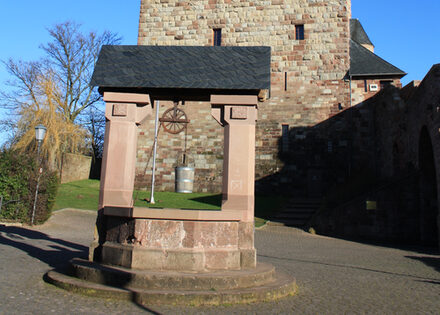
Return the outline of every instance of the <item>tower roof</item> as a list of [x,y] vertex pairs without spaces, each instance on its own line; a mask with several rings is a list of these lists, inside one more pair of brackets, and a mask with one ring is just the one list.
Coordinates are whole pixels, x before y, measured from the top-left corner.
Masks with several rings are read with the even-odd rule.
[[350,37],[351,39],[359,44],[364,45],[370,45],[374,47],[373,43],[370,40],[362,25],[358,19],[351,19],[350,22]]

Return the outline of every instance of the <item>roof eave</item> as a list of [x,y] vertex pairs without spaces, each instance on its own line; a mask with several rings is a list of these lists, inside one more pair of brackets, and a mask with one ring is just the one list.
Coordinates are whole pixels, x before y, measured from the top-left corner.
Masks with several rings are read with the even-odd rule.
[[399,78],[399,79],[407,75],[407,73],[350,73],[348,74],[352,77],[366,77],[364,76],[373,77],[381,77],[388,76],[386,77],[394,76]]

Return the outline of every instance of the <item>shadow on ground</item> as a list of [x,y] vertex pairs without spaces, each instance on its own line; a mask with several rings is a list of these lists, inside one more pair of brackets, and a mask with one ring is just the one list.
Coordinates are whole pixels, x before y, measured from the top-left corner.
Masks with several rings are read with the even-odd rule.
[[[427,255],[440,255],[440,251],[439,248],[433,246],[421,245],[416,242],[404,243],[406,242],[399,242],[395,240],[377,240],[366,237],[349,237],[337,235],[325,235],[325,236],[356,243],[374,246],[397,249],[404,251],[408,251],[420,254]],[[419,259],[422,257],[416,256],[412,257],[407,257],[410,258]],[[430,256],[425,258],[431,258]],[[436,270],[440,271],[439,269]]]
[[427,266],[434,268],[437,272],[440,272],[440,255],[439,257],[421,256],[406,256],[404,257],[419,261],[423,263]]
[[[341,264],[329,263],[318,261],[308,260],[289,258],[280,257],[265,255],[258,255],[258,257],[262,257],[267,258],[274,259],[311,264],[322,265],[334,267],[342,268],[346,269],[347,268],[377,273],[386,274],[403,277],[409,278],[416,279],[416,281],[421,281],[436,284],[440,284],[440,282],[438,279],[421,277],[420,276],[402,273],[391,272],[389,271],[369,268],[347,264]],[[440,270],[438,269],[440,262],[440,258],[426,257],[408,256],[404,256],[408,258],[421,260],[423,263],[425,259],[432,259],[436,266],[436,270]],[[426,264],[430,267],[431,265]]]
[[[46,234],[36,231],[20,227],[0,225],[0,243],[9,246],[14,247],[25,252],[30,256],[35,258],[45,263],[49,266],[57,270],[62,270],[73,257],[87,257],[88,248],[85,246],[60,239],[51,237]],[[29,244],[34,241],[41,242],[41,246],[37,246]]]
[[[20,227],[0,225],[0,244],[16,248],[26,253],[31,257],[45,263],[56,271],[68,275],[68,273],[70,262],[73,258],[83,258],[87,259],[88,253],[88,247],[68,241],[57,238],[53,238],[46,234],[41,232]],[[160,314],[151,309],[146,307],[142,304],[138,303],[136,293],[132,292],[132,296],[131,301],[139,308],[152,314]],[[38,242],[38,246],[31,244],[33,242]]]

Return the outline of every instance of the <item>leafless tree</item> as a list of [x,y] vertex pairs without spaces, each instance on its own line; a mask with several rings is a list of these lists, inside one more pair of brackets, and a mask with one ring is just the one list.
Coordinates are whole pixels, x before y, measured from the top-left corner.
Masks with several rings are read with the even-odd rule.
[[[15,117],[15,121],[10,119],[2,123],[14,126],[14,137],[12,142],[18,144],[19,148],[29,149],[34,147],[33,138],[29,133],[33,134],[35,125],[44,122],[50,126],[58,126],[51,131],[63,132],[62,124],[68,124],[70,132],[76,132],[80,129],[84,138],[82,145],[74,140],[74,144],[68,143],[69,135],[55,136],[58,140],[50,143],[51,146],[56,145],[54,156],[58,156],[60,152],[75,152],[80,147],[85,148],[88,144],[94,153],[93,142],[95,128],[89,128],[83,123],[90,122],[90,117],[94,117],[93,111],[98,107],[100,100],[99,92],[89,85],[90,79],[102,45],[116,44],[121,40],[118,36],[108,31],[98,34],[94,32],[83,34],[80,29],[80,25],[72,22],[66,22],[47,29],[52,41],[40,47],[45,51],[45,58],[37,61],[26,62],[19,60],[10,59],[4,63],[11,77],[8,83],[11,89],[1,93],[0,106],[9,111],[9,117]],[[47,121],[48,117],[58,122]]]
[[100,98],[96,90],[89,85],[91,76],[98,57],[99,52],[102,45],[113,44],[118,43],[121,39],[114,34],[107,31],[99,35],[92,31],[86,36],[79,32],[79,25],[71,22],[66,22],[49,29],[49,33],[53,41],[47,44],[42,46],[48,57],[47,64],[49,64],[55,75],[55,80],[59,86],[63,105],[60,109],[66,119],[74,122],[78,115],[90,106],[96,103]]
[[97,108],[88,108],[88,114],[85,119],[84,125],[91,136],[90,141],[90,145],[92,149],[94,158],[102,158],[105,129],[105,119],[104,112]]

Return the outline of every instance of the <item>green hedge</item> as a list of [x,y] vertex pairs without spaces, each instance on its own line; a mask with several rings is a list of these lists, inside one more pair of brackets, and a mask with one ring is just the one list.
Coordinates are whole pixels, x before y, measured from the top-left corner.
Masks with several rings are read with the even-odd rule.
[[[3,200],[0,212],[0,218],[2,219],[30,223],[34,201],[36,184],[39,173],[39,167],[37,167],[34,156],[27,154],[22,154],[12,150],[4,150],[0,152],[0,195],[3,196]],[[59,186],[57,172],[51,172],[42,164],[43,171],[40,178],[39,192],[35,214],[35,223],[42,222],[46,220],[49,216],[55,201],[56,193]]]

